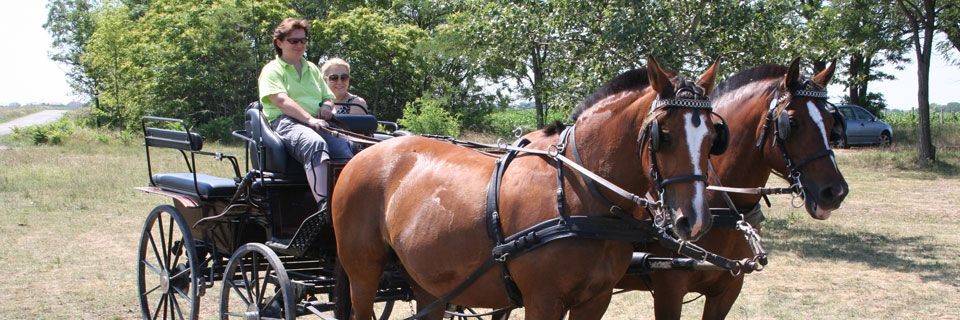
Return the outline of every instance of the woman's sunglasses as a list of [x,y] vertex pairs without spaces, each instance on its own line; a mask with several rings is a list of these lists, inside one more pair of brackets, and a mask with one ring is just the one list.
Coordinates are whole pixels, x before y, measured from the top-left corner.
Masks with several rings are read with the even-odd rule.
[[344,81],[348,81],[351,75],[347,74],[332,74],[327,77],[328,80],[332,82],[340,81],[340,80]]
[[284,40],[293,45],[302,44],[306,44],[309,40],[308,38],[288,38]]

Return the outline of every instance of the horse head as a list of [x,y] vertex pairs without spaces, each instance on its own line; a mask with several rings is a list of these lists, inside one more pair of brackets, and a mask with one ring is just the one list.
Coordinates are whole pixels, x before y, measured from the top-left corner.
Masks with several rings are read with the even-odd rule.
[[827,104],[826,88],[835,70],[835,60],[830,66],[809,79],[800,75],[799,58],[795,58],[788,68],[786,74],[775,88],[769,106],[758,144],[762,148],[769,165],[781,176],[798,188],[806,210],[815,219],[827,219],[833,210],[838,209],[848,192],[848,186],[837,165],[836,158],[831,148],[830,141],[840,136],[842,128],[842,119],[837,111]]
[[713,87],[719,60],[709,67],[698,80],[692,81],[663,69],[653,57],[648,57],[646,70],[632,70],[620,75],[602,88],[583,104],[573,116],[577,121],[577,131],[585,163],[593,162],[594,168],[617,184],[648,194],[663,203],[655,218],[662,226],[671,226],[674,233],[685,240],[696,240],[710,229],[712,221],[705,195],[707,159],[711,152],[723,152],[715,147],[720,127],[715,120],[707,97]]

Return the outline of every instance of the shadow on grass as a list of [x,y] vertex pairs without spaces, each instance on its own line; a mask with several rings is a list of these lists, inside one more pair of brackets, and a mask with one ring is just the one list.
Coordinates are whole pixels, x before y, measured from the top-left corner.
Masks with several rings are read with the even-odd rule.
[[822,228],[810,228],[802,226],[792,225],[788,219],[770,217],[764,223],[765,244],[771,252],[791,252],[803,257],[808,257],[865,264],[875,268],[882,268],[902,272],[919,274],[922,280],[939,282],[960,288],[960,255],[956,249],[932,243],[933,238],[925,236],[900,237],[861,231],[850,231]]

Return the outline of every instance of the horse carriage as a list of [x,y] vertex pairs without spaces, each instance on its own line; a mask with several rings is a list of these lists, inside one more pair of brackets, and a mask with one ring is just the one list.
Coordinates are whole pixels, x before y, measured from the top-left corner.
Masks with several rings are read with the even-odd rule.
[[[247,109],[244,129],[232,133],[247,143],[243,174],[236,156],[202,150],[203,139],[178,119],[144,117],[144,130],[150,185],[139,190],[171,198],[174,204],[157,206],[146,219],[138,253],[138,289],[143,318],[198,319],[201,295],[220,283],[219,318],[289,319],[312,314],[324,318],[389,319],[395,302],[418,299],[416,318],[440,319],[447,309],[466,310],[453,316],[480,316],[458,305],[499,310],[492,316],[505,319],[511,308],[524,306],[527,318],[599,318],[616,288],[663,290],[653,272],[723,271],[702,273],[742,280],[742,273],[761,270],[767,261],[757,234],[739,205],[727,199],[730,209],[711,209],[705,196],[709,179],[713,190],[753,194],[790,193],[802,195],[808,207],[835,210],[847,188],[818,184],[822,178],[798,170],[805,165],[833,154],[801,152],[801,161],[791,162],[785,144],[787,127],[799,134],[814,134],[792,122],[792,100],[780,99],[764,111],[763,133],[770,131],[787,162],[784,170],[797,182],[785,189],[719,187],[708,157],[723,153],[731,139],[730,130],[706,98],[713,87],[716,62],[695,82],[665,71],[651,58],[645,71],[623,74],[584,102],[574,113],[575,125],[532,132],[511,144],[487,145],[421,136],[394,138],[398,132],[375,132],[384,125],[371,115],[336,115],[342,129],[333,132],[367,144],[382,141],[349,159],[333,159],[330,163],[331,215],[319,211],[308,189],[301,165],[291,158],[256,106]],[[729,225],[737,237],[746,237],[749,248],[728,254],[747,258],[729,259],[693,243],[713,226]],[[189,172],[154,174],[150,160],[151,147],[180,151]],[[235,175],[232,179],[198,173],[196,155],[229,162]],[[789,94],[799,105],[816,96],[789,82]],[[656,301],[657,317],[672,318],[674,309]],[[820,189],[805,197],[801,180]],[[833,198],[827,205],[811,202],[829,196]],[[635,250],[652,244],[660,246],[649,250]],[[802,112],[820,112],[816,105]],[[715,314],[726,315],[722,305]],[[178,123],[181,130],[168,129]]]
[[[245,175],[236,156],[203,150],[203,138],[181,120],[155,117],[143,117],[143,125],[150,186],[137,188],[142,191],[172,198],[174,204],[157,206],[148,216],[142,233],[138,255],[138,284],[142,317],[152,319],[197,319],[200,308],[200,297],[216,284],[221,284],[219,309],[222,318],[265,319],[271,318],[288,319],[307,314],[323,315],[337,309],[337,298],[344,295],[343,274],[338,268],[332,230],[312,198],[302,166],[288,155],[280,138],[270,127],[258,103],[253,103],[245,112],[244,130],[234,131],[233,135],[246,142]],[[399,270],[389,270],[383,274],[383,284],[378,294],[383,319],[389,317],[395,300],[412,300],[412,294]],[[337,115],[337,124],[359,135],[383,138],[390,136],[390,132],[377,132],[378,125],[396,132],[397,124],[379,121],[372,115]],[[173,149],[180,152],[188,170],[180,173],[154,173],[151,161],[151,148]],[[232,179],[198,173],[197,156],[207,156],[229,163],[235,175]],[[336,176],[349,159],[331,159],[329,171]]]

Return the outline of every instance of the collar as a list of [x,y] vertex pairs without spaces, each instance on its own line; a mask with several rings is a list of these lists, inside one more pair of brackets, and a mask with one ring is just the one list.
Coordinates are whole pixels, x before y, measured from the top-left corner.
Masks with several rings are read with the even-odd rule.
[[[293,66],[292,64],[286,62],[280,55],[276,55],[275,58],[279,63],[282,67]],[[306,59],[302,57],[300,57],[300,60],[302,65],[306,65]]]

